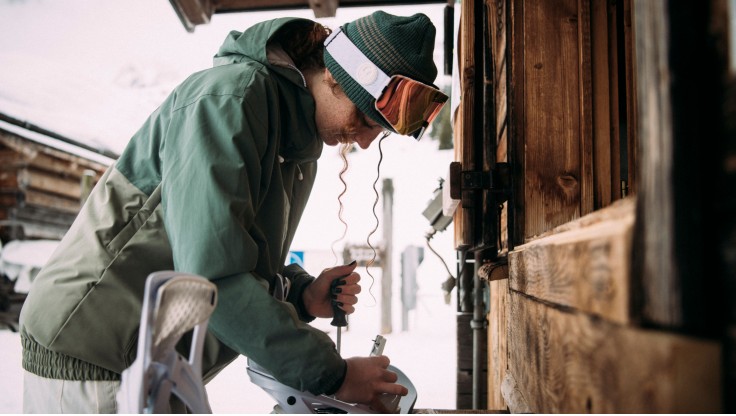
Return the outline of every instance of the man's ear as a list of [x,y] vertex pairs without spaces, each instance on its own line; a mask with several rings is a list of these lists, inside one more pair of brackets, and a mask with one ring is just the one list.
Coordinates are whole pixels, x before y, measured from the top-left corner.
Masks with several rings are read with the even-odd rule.
[[325,66],[324,71],[324,80],[326,81],[331,85],[336,84],[337,82],[334,78],[330,71]]
[[323,80],[326,85],[330,88],[332,92],[336,97],[340,96],[343,92],[341,87],[327,68],[324,68],[324,75]]

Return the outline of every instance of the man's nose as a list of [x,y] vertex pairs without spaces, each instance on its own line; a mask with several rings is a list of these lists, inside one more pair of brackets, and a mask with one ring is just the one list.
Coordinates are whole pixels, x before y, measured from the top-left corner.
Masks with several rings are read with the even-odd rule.
[[360,133],[356,141],[361,149],[368,149],[369,147],[376,137],[372,130],[367,130]]

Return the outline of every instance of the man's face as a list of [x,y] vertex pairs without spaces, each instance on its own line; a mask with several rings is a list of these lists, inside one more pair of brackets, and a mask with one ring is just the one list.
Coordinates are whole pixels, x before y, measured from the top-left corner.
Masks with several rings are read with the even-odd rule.
[[319,136],[327,145],[332,146],[345,142],[358,144],[363,149],[367,149],[374,140],[385,130],[379,125],[359,111],[349,98],[338,88],[332,88],[335,82],[330,73],[325,68],[324,77],[324,82],[317,83],[313,91],[316,107],[315,120]]

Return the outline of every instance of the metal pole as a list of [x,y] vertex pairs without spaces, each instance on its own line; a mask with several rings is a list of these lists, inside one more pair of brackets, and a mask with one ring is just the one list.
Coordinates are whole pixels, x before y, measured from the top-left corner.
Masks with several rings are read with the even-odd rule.
[[393,195],[394,190],[392,180],[388,178],[383,180],[382,192],[383,194],[383,234],[384,246],[382,252],[383,256],[382,261],[382,271],[381,290],[382,294],[381,301],[381,334],[388,334],[392,332],[392,228],[393,230],[392,219]]
[[484,315],[483,283],[479,276],[478,271],[482,264],[481,259],[480,252],[476,252],[475,257],[473,281],[473,319],[471,322],[471,327],[473,331],[472,384],[472,393],[473,409],[477,410],[482,408],[482,392],[480,391],[482,370],[482,354],[484,330],[486,327],[486,323]]

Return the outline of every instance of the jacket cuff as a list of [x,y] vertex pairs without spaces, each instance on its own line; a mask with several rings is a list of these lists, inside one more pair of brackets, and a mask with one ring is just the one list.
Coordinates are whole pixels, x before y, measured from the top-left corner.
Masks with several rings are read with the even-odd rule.
[[334,383],[326,388],[324,394],[330,396],[335,394],[339,389],[342,385],[345,379],[347,370],[347,363],[343,358],[342,363],[342,371],[340,377],[336,378]]
[[290,264],[284,268],[282,275],[290,280],[291,287],[287,296],[286,300],[290,303],[294,305],[300,320],[308,323],[313,321],[316,318],[308,313],[303,302],[303,292],[315,279],[315,277],[311,276],[298,265],[296,264]]

